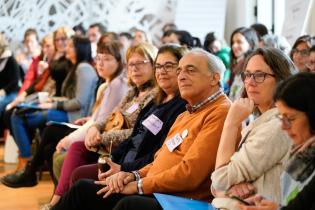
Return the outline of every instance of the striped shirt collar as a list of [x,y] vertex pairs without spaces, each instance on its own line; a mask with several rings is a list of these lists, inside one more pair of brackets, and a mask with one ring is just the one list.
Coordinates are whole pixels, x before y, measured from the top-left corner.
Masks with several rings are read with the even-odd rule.
[[208,103],[209,102],[215,101],[219,96],[223,95],[223,92],[220,88],[219,90],[207,98],[203,101],[197,104],[193,105],[188,104],[187,103],[186,108],[189,113],[193,113],[197,111],[199,109],[204,105]]

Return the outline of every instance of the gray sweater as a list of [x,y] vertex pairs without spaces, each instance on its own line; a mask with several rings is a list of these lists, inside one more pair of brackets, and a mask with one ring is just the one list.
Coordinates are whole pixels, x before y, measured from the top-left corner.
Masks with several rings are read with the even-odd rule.
[[80,63],[76,68],[74,73],[69,73],[65,79],[62,86],[62,95],[66,98],[63,101],[55,102],[53,108],[66,111],[68,115],[69,122],[72,122],[78,118],[86,116],[90,114],[94,102],[97,83],[98,78],[96,73],[94,69],[90,64],[86,63]]

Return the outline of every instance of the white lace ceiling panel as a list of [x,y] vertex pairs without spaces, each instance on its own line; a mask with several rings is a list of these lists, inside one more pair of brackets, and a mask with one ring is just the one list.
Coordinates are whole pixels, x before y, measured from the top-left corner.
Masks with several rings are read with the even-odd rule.
[[118,32],[122,31],[126,31],[134,27],[142,29],[149,32],[156,41],[161,34],[161,28],[165,23],[174,21],[174,16],[177,0],[0,0],[0,31],[5,33],[10,40],[22,40],[24,32],[27,28],[32,27],[37,29],[41,37],[47,32],[51,32],[61,26],[67,25],[72,27],[82,22],[86,28],[91,23],[99,22],[103,23],[109,30]]

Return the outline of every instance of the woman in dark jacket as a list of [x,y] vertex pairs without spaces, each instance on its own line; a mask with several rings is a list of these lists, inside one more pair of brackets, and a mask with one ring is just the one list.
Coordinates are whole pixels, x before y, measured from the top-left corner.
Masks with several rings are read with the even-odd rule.
[[[180,98],[178,90],[176,73],[175,71],[179,60],[185,51],[184,48],[173,45],[167,45],[160,48],[155,63],[155,73],[159,89],[159,93],[155,101],[140,112],[131,136],[118,145],[112,152],[112,160],[106,159],[111,167],[107,172],[100,175],[100,178],[104,178],[120,171],[132,171],[138,169],[151,162],[152,162],[155,152],[161,147],[168,132],[178,115],[184,111],[186,102]],[[97,164],[78,167],[73,173],[72,178],[72,183],[78,179],[90,177],[88,178],[98,179]],[[108,148],[110,145],[110,141],[103,141],[101,146],[105,146]]]

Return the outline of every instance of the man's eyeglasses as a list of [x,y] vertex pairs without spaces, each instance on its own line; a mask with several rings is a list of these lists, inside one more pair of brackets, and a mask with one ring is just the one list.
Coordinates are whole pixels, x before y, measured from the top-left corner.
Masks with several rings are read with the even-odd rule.
[[271,74],[263,72],[258,72],[252,73],[246,72],[242,72],[241,74],[241,78],[243,82],[245,82],[249,80],[251,78],[253,78],[256,83],[260,83],[264,82],[264,81],[267,75],[268,76],[275,77],[275,75],[273,74]]
[[145,60],[141,61],[137,61],[133,63],[128,63],[128,66],[127,64],[128,69],[132,69],[130,68],[135,67],[138,68],[136,69],[141,68],[146,64],[150,62],[149,60]]
[[163,69],[166,73],[173,71],[178,65],[177,63],[167,62],[163,65],[159,64],[156,64],[154,67],[154,68],[157,73],[161,73]]
[[297,50],[299,49],[292,49],[292,54],[294,54],[298,53],[303,57],[309,56],[310,52],[309,53],[309,49]]

